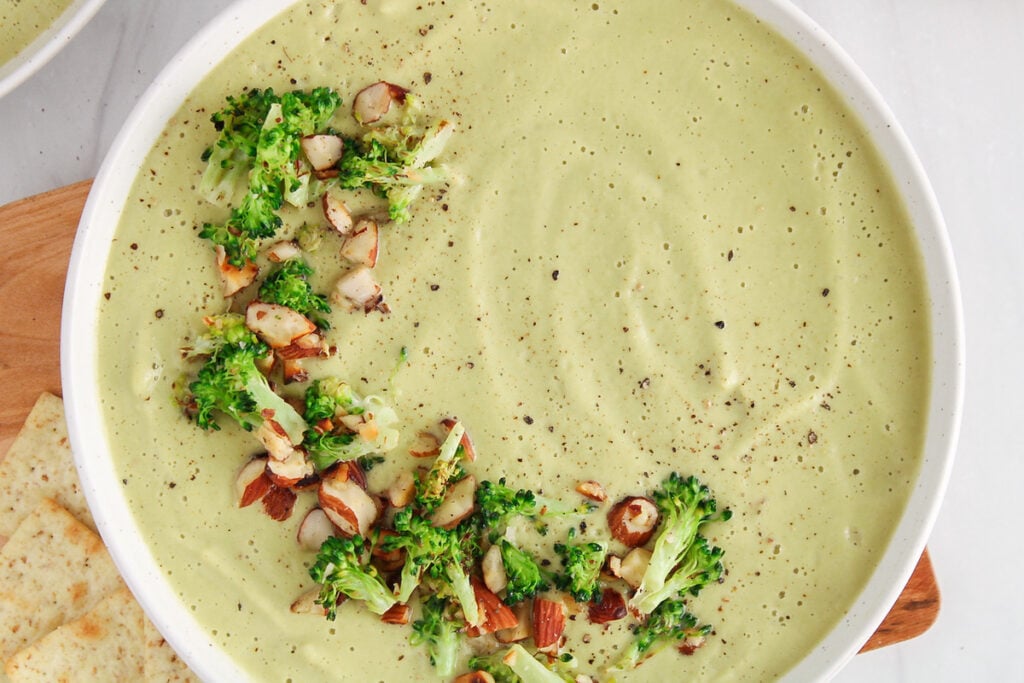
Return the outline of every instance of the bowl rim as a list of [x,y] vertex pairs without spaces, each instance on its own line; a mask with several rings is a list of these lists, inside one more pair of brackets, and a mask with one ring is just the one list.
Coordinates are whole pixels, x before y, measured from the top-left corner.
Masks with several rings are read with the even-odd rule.
[[[247,676],[210,638],[169,585],[145,543],[117,480],[103,423],[101,404],[94,396],[99,374],[96,329],[105,263],[119,216],[140,164],[183,99],[242,39],[292,4],[274,0],[237,0],[203,28],[177,53],[141,97],[110,148],[90,192],[76,234],[65,287],[61,335],[61,368],[69,434],[83,489],[99,529],[123,577],[161,633],[201,678],[212,680],[244,680]],[[788,0],[733,0],[787,39],[821,71],[865,127],[903,197],[923,260],[931,309],[932,371],[925,447],[918,477],[905,510],[876,569],[850,610],[809,655],[784,676],[785,681],[824,680],[834,676],[870,637],[890,609],[912,573],[937,516],[953,464],[963,404],[965,356],[962,307],[952,250],[936,197],[909,140],[874,86],[832,37]],[[94,10],[103,0],[90,0]]]
[[12,91],[43,67],[61,50],[65,47],[90,20],[106,0],[74,0],[55,21],[11,59],[0,65],[0,98]]

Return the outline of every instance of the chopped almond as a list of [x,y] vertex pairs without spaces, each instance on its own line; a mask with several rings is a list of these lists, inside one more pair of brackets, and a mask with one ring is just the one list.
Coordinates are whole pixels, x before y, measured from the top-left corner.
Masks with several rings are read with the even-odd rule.
[[689,656],[694,654],[697,650],[705,644],[706,640],[705,636],[699,635],[694,635],[686,638],[677,648],[681,654]]
[[347,476],[343,479],[338,476],[329,476],[322,480],[318,492],[320,505],[331,520],[345,536],[359,535],[365,537],[379,513],[376,502],[357,482]]
[[[463,447],[465,458],[468,462],[472,462],[476,460],[476,455],[475,448],[467,429],[464,433],[459,443]],[[440,422],[446,431],[450,432],[458,422],[455,418],[445,418]]]
[[332,472],[332,476],[340,479],[352,481],[365,491],[367,490],[367,483],[366,474],[362,467],[354,460],[339,463]]
[[[291,604],[290,611],[297,614],[308,614],[323,617],[326,615],[326,610],[321,604],[317,603],[320,593],[320,588],[318,587],[305,592],[301,595]],[[340,600],[346,599],[346,596],[340,594]]]
[[284,240],[271,245],[265,252],[269,260],[276,263],[284,262],[301,254],[301,249],[295,241]]
[[508,582],[506,573],[499,545],[494,543],[487,551],[484,555],[481,561],[481,569],[484,582],[488,589],[493,592],[498,593],[506,587]]
[[347,304],[351,310],[361,310],[365,313],[377,310],[385,314],[391,310],[384,301],[381,286],[376,282],[370,269],[361,265],[343,274],[336,283],[332,297],[332,301],[339,304]]
[[602,502],[607,499],[607,495],[603,487],[599,482],[592,480],[585,480],[576,485],[576,491],[585,497],[596,502]]
[[284,488],[289,488],[315,475],[314,467],[307,457],[305,452],[300,449],[293,448],[287,458],[280,460],[271,457],[267,463],[267,473],[273,483],[277,486]]
[[613,537],[630,547],[637,547],[645,544],[652,537],[659,520],[659,513],[656,504],[649,498],[632,496],[625,498],[614,505],[608,513],[607,519]]
[[403,508],[411,503],[415,494],[415,475],[409,470],[403,469],[399,473],[395,480],[388,488],[385,493],[387,499],[390,505],[395,508]]
[[548,654],[556,654],[562,643],[566,619],[566,608],[562,602],[538,597],[533,600],[533,639],[537,649]]
[[258,457],[251,460],[242,467],[236,478],[236,493],[238,501],[238,507],[242,508],[250,505],[264,496],[272,488],[272,483],[266,472],[266,464],[268,459],[264,457]]
[[403,87],[383,81],[379,81],[360,90],[356,95],[353,101],[353,116],[358,123],[365,124],[376,122],[386,114],[394,101],[403,103],[408,91]]
[[[404,550],[400,548],[393,550],[384,550],[380,542],[378,542],[374,546],[371,552],[375,564],[381,571],[388,572],[395,571],[404,565],[406,554]],[[382,529],[379,533],[381,542],[386,537],[399,535],[393,530],[387,529]]]
[[485,671],[473,671],[459,676],[454,679],[454,683],[495,683],[494,677],[489,673]]
[[277,356],[283,360],[292,360],[318,356],[325,357],[329,355],[327,345],[323,336],[317,332],[311,332],[293,341],[290,345],[276,350]]
[[314,331],[316,327],[314,323],[298,312],[285,306],[253,300],[246,309],[246,326],[261,337],[267,344],[276,349],[289,346],[296,340]]
[[605,588],[602,592],[600,602],[592,601],[588,607],[588,617],[591,623],[598,624],[604,624],[625,618],[628,613],[624,597],[616,590],[612,588]]
[[454,679],[454,683],[495,683],[494,677],[489,673],[485,671],[473,671],[459,676]]
[[439,453],[441,441],[435,435],[425,431],[418,433],[416,439],[410,447],[408,452],[414,457],[420,458],[431,457],[436,457]]
[[257,264],[248,259],[244,267],[239,268],[228,262],[225,250],[218,244],[215,249],[218,270],[222,284],[224,298],[229,297],[240,291],[252,283],[258,275],[259,270]]
[[352,228],[353,224],[352,216],[344,202],[343,202],[327,192],[323,197],[322,202],[322,210],[327,221],[340,235],[344,236],[348,234]]
[[524,600],[511,607],[519,623],[515,626],[510,628],[498,630],[494,634],[496,640],[504,644],[523,641],[531,636],[531,625],[532,601]]
[[493,592],[477,579],[471,579],[480,615],[480,625],[467,627],[466,632],[467,636],[473,638],[500,630],[515,627],[518,623],[515,613]]
[[390,624],[405,625],[409,623],[411,614],[411,608],[406,604],[400,603],[396,603],[387,610],[380,617],[382,622]]
[[317,507],[310,510],[306,515],[301,523],[297,532],[297,539],[299,546],[306,550],[317,551],[326,540],[335,535],[335,528],[323,510]]
[[448,529],[452,529],[471,514],[475,508],[475,500],[476,480],[473,475],[467,475],[449,488],[443,500],[431,517],[431,522],[434,526]]
[[344,143],[340,136],[328,134],[317,134],[303,137],[300,142],[301,148],[310,164],[315,171],[324,171],[336,165],[343,155]]
[[355,225],[344,241],[340,253],[343,258],[355,263],[371,268],[375,267],[377,261],[379,246],[379,231],[377,222],[371,219],[361,219]]
[[295,449],[281,425],[271,417],[265,417],[260,426],[255,430],[254,434],[261,442],[271,458],[278,460],[286,460]]
[[302,359],[294,358],[284,358],[282,361],[282,376],[285,384],[300,383],[306,382],[309,378],[308,372],[302,362]]
[[292,490],[272,485],[271,489],[263,496],[262,501],[265,513],[273,519],[277,521],[285,521],[291,516],[297,497]]
[[638,588],[642,581],[644,575],[650,562],[651,554],[649,550],[642,548],[634,548],[621,559],[618,576],[633,588]]

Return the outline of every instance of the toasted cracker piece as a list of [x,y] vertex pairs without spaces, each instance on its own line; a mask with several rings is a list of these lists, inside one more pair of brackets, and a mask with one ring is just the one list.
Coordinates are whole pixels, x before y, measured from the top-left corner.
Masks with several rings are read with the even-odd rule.
[[102,599],[123,585],[116,568],[99,537],[51,499],[44,499],[18,527],[8,542],[0,551],[0,659],[6,659],[64,623],[81,617]]
[[63,403],[60,398],[45,392],[38,399],[17,437],[0,463],[0,536],[11,536],[21,521],[45,498],[52,498],[90,528],[96,530],[82,491],[73,461],[66,428]]
[[145,642],[144,665],[144,680],[148,683],[200,683],[199,679],[192,673],[171,647],[152,623],[146,618],[144,626]]
[[7,661],[5,669],[11,683],[28,683],[114,681],[140,681],[144,672],[144,654],[143,611],[127,588],[120,588],[105,598],[84,615],[59,627],[34,644],[18,652]]

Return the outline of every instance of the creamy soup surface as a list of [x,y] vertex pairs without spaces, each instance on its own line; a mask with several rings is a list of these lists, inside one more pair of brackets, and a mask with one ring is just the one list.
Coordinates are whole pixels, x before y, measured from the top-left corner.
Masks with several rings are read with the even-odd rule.
[[0,0],[0,67],[11,60],[54,23],[67,7],[71,5],[72,0]]
[[[706,646],[688,658],[669,648],[619,680],[769,680],[782,675],[809,652],[855,600],[888,543],[919,468],[930,378],[929,317],[921,260],[897,190],[858,121],[809,61],[757,19],[726,1],[426,2],[300,2],[246,40],[202,82],[169,123],[136,179],[114,241],[101,308],[101,399],[120,477],[156,560],[211,638],[257,680],[432,681],[426,651],[407,644],[407,632],[347,603],[335,622],[289,613],[289,604],[312,585],[306,572],[313,554],[298,550],[294,532],[316,496],[301,497],[292,518],[282,524],[234,502],[234,474],[259,444],[234,424],[207,434],[185,419],[171,397],[171,383],[187,371],[178,350],[202,328],[201,315],[225,310],[209,244],[197,238],[197,226],[225,215],[196,194],[202,152],[216,136],[208,118],[229,95],[254,86],[284,90],[331,85],[346,99],[334,125],[352,134],[351,97],[363,86],[383,78],[416,91],[427,111],[456,121],[459,129],[442,156],[456,180],[416,204],[411,222],[386,227],[377,275],[393,311],[390,316],[332,313],[334,358],[309,365],[314,373],[347,377],[361,393],[379,393],[397,408],[405,440],[452,414],[467,425],[479,454],[473,473],[574,502],[577,481],[603,482],[612,501],[628,494],[647,494],[672,471],[700,476],[735,518],[706,528],[711,541],[726,550],[727,578],[689,602],[693,611],[716,627]],[[581,671],[598,674],[630,637],[624,621],[603,631],[580,617],[568,624],[566,648],[578,655]],[[312,258],[320,291],[326,291],[343,267],[330,236]],[[378,490],[414,461],[401,446],[369,478]],[[284,211],[285,233],[321,216],[313,209]],[[603,512],[592,516],[583,540],[608,535]],[[379,210],[381,201],[366,195],[344,195],[356,210]],[[409,360],[389,381],[404,346]]]

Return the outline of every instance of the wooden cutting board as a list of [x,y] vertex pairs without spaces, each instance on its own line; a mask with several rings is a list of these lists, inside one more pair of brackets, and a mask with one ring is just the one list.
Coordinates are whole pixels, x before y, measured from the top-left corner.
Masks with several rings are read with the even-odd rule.
[[[3,397],[0,407],[0,454],[6,452],[39,394],[44,390],[60,395],[59,338],[63,287],[74,235],[91,183],[85,181],[12,203],[0,208],[0,244],[3,254],[0,264],[0,385]],[[913,638],[927,630],[938,616],[940,595],[927,550],[922,556],[905,589],[880,627],[862,648],[862,652]]]

